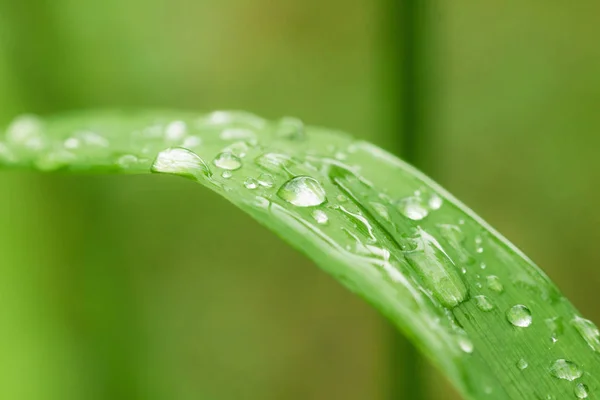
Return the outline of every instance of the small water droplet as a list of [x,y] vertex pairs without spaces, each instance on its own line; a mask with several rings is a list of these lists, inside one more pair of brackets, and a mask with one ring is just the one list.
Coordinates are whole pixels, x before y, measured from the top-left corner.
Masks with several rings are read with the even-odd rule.
[[232,177],[232,172],[228,170],[221,172],[221,177],[225,179],[228,179]]
[[109,142],[106,138],[102,136],[97,133],[90,131],[81,131],[75,135],[80,141],[83,145],[91,147],[104,148],[109,147]]
[[589,392],[588,386],[582,383],[578,383],[574,388],[574,392],[575,396],[579,399],[584,399],[588,397],[588,390]]
[[553,376],[557,378],[572,381],[580,378],[583,374],[582,370],[574,362],[563,359],[557,359],[550,367],[550,371]]
[[522,358],[517,361],[516,365],[519,370],[523,370],[527,368],[528,366],[528,364],[526,360]]
[[242,164],[241,160],[236,156],[230,152],[222,152],[217,155],[213,162],[214,165],[222,169],[229,170],[236,170],[241,168]]
[[294,140],[301,140],[305,138],[305,132],[304,125],[302,121],[296,118],[290,117],[283,117],[279,122],[276,128],[276,135],[283,138]]
[[71,138],[66,139],[64,143],[64,147],[69,150],[76,149],[80,146],[80,140],[74,137],[69,137]]
[[507,319],[513,326],[518,327],[525,328],[530,326],[532,322],[532,316],[530,310],[526,306],[522,305],[515,305],[508,310],[506,314]]
[[248,140],[255,139],[256,135],[252,130],[243,128],[229,128],[222,131],[219,137],[224,140],[238,140],[243,139]]
[[181,148],[169,148],[159,153],[153,163],[150,171],[157,173],[169,173],[178,175],[191,176],[197,177],[199,173],[207,177],[212,176],[209,166],[205,163],[203,159],[193,152],[187,149]]
[[555,317],[553,318],[547,318],[545,321],[546,325],[551,332],[551,339],[552,343],[556,343],[557,342],[560,335],[562,335],[564,328],[561,317]]
[[576,316],[571,322],[581,336],[592,349],[597,352],[600,352],[600,332],[596,325],[592,321]]
[[480,266],[481,269],[486,269],[487,265],[485,263],[481,263]]
[[433,210],[437,210],[440,208],[441,208],[443,202],[442,198],[438,195],[434,193],[431,196],[429,199],[428,203],[429,207]]
[[486,312],[490,311],[495,308],[494,307],[494,306],[489,300],[486,296],[480,295],[479,296],[475,296],[475,299],[477,307],[481,310]]
[[6,137],[7,142],[15,146],[34,151],[42,149],[45,145],[45,140],[42,134],[43,128],[43,123],[36,115],[23,115],[16,118],[7,128]]
[[266,188],[271,188],[274,184],[274,179],[271,175],[266,173],[263,173],[259,175],[258,179],[258,183],[262,186]]
[[378,202],[370,202],[370,204],[378,215],[385,219],[385,220],[389,222],[390,220],[389,210],[388,209],[385,205]]
[[428,216],[428,211],[421,203],[419,197],[408,197],[398,202],[397,206],[400,212],[407,217],[412,220],[421,220]]
[[288,167],[291,165],[292,161],[290,156],[284,154],[274,153],[266,153],[259,156],[255,159],[255,163],[262,168],[268,171],[278,175],[282,175],[282,172],[289,174]]
[[466,353],[470,354],[474,351],[474,346],[472,342],[469,338],[462,336],[461,335],[458,339],[458,343],[461,350]]
[[314,210],[312,214],[313,217],[317,223],[322,224],[326,224],[328,221],[328,217],[326,213],[324,211],[320,210]]
[[344,203],[348,201],[348,198],[344,195],[341,194],[336,196],[337,201],[341,203]]
[[181,121],[173,121],[166,126],[165,133],[165,138],[169,141],[174,141],[172,142],[180,141],[185,136],[187,128],[185,122]]
[[500,280],[497,276],[493,275],[489,275],[486,279],[487,281],[487,285],[490,290],[497,293],[501,293],[505,290]]
[[252,190],[257,188],[258,186],[258,181],[255,179],[251,177],[249,177],[245,180],[244,185],[245,187]]
[[306,176],[298,176],[291,179],[281,186],[277,193],[278,196],[289,203],[301,207],[307,207],[316,206],[322,204],[326,201],[326,196],[325,191],[319,182],[314,178]]
[[480,254],[483,253],[484,250],[483,247],[478,247],[477,249],[476,247],[476,252]]
[[340,151],[339,151],[335,153],[334,157],[338,160],[343,161],[347,159],[347,155],[344,153]]

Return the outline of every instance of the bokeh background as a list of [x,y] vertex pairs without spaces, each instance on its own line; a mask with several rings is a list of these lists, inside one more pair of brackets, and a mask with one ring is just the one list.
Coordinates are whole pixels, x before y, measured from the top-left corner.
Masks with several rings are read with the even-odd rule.
[[[484,217],[540,264],[586,317],[600,321],[596,289],[600,283],[600,95],[600,2],[589,0],[572,3],[540,1],[294,0],[276,2],[263,0],[0,0],[0,122],[3,127],[20,112],[48,113],[92,107],[161,107],[199,110],[245,109],[270,118],[293,114],[312,124],[341,128],[403,156],[427,172]],[[387,321],[274,236],[214,194],[188,181],[158,176],[123,177],[48,175],[0,172],[0,398],[26,400],[100,399],[129,400],[402,399],[403,377],[411,399],[453,399],[444,378],[395,338]],[[414,394],[416,381],[422,394]]]

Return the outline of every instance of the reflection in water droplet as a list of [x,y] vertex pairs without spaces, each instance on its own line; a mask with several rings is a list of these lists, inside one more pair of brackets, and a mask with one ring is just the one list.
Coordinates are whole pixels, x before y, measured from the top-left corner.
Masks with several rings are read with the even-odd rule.
[[222,152],[224,153],[219,153],[213,161],[214,165],[222,169],[229,170],[236,170],[241,168],[242,164],[241,160],[236,156],[230,152]]
[[433,210],[437,210],[440,208],[441,208],[443,201],[441,197],[434,193],[434,194],[431,195],[428,202],[429,207]]
[[501,293],[505,290],[500,280],[497,276],[493,275],[489,275],[486,279],[487,281],[487,285],[490,290],[495,292],[497,293]]
[[523,370],[527,368],[528,366],[528,364],[526,360],[524,359],[519,359],[516,365],[519,370]]
[[575,396],[579,399],[584,399],[588,397],[588,386],[582,383],[578,383],[574,388],[574,392]]
[[207,177],[213,176],[210,169],[203,159],[188,149],[180,148],[169,148],[159,153],[153,163],[151,170],[152,172],[161,173],[170,173],[179,175],[198,176],[199,173]]
[[557,378],[572,381],[581,377],[583,374],[582,370],[573,362],[563,359],[557,359],[550,367],[550,371],[553,376]]
[[274,183],[274,179],[271,175],[266,173],[263,173],[259,175],[258,179],[258,183],[262,186],[267,188],[271,188],[272,187]]
[[228,179],[232,177],[232,172],[228,170],[222,172],[221,177],[225,179]]
[[402,200],[397,203],[397,206],[400,212],[407,217],[413,220],[421,220],[425,218],[428,214],[428,210],[422,205],[418,197],[409,197]]
[[303,207],[307,207],[316,206],[322,204],[326,201],[325,191],[319,182],[314,178],[306,176],[298,176],[287,181],[278,191],[277,195],[284,200],[296,206]]
[[577,316],[570,322],[576,329],[589,346],[596,352],[600,352],[600,332],[596,325],[591,321]]
[[320,210],[314,210],[312,214],[313,217],[317,223],[322,224],[326,224],[328,221],[328,217],[324,211]]
[[276,128],[276,135],[280,137],[292,140],[300,140],[304,139],[305,135],[304,125],[302,121],[296,118],[290,117],[283,117],[279,122]]
[[530,326],[532,322],[532,316],[530,310],[526,306],[522,305],[515,305],[508,310],[506,314],[507,319],[513,326],[518,327],[525,328]]
[[251,177],[249,177],[245,180],[244,185],[247,189],[255,189],[258,187],[258,183],[257,180]]
[[494,307],[494,306],[489,300],[486,296],[480,295],[479,296],[475,296],[475,298],[476,304],[479,309],[483,311],[491,311]]

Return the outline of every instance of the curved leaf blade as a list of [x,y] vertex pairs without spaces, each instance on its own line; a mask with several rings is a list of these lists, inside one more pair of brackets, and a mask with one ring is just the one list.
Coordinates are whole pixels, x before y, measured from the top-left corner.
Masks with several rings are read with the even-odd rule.
[[599,367],[600,334],[592,323],[583,319],[549,279],[519,250],[438,185],[391,154],[339,132],[304,125],[291,117],[273,123],[248,113],[220,111],[202,115],[194,113],[162,111],[132,112],[107,111],[75,113],[43,119],[32,116],[20,117],[11,124],[0,141],[0,164],[7,168],[30,168],[46,171],[133,173],[162,173],[186,176],[215,191],[268,227],[386,315],[450,378],[467,399],[554,399],[580,396],[584,388],[591,399],[600,391]]

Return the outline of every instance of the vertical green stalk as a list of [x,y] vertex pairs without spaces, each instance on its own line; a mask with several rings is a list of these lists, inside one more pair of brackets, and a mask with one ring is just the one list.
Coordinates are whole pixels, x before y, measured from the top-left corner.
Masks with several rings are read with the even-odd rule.
[[[386,0],[384,8],[384,15],[386,19],[384,25],[383,71],[382,80],[384,94],[383,98],[387,100],[383,118],[387,130],[392,141],[389,146],[400,154],[404,160],[420,168],[422,154],[421,149],[426,137],[426,130],[423,124],[425,107],[425,63],[424,38],[426,34],[426,15],[423,2],[416,0]],[[408,399],[419,400],[425,397],[422,383],[420,355],[414,346],[392,326],[389,330],[391,356],[389,400]]]

